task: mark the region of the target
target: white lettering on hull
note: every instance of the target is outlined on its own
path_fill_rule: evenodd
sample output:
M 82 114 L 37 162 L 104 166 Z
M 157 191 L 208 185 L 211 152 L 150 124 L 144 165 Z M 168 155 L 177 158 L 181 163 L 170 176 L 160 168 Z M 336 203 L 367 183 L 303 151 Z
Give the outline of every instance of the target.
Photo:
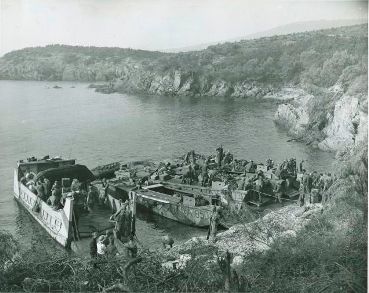
M 42 203 L 41 201 L 39 202 L 40 206 L 40 210 L 38 218 L 42 221 L 42 223 L 46 226 L 53 232 L 57 234 L 59 233 L 62 228 L 63 224 L 61 220 L 47 212 L 45 209 L 42 209 Z M 35 208 L 36 203 L 36 199 L 34 197 L 37 195 L 30 194 L 21 189 L 20 192 L 20 196 L 19 196 L 21 200 L 24 204 L 27 209 L 29 209 L 33 214 L 35 213 L 31 211 Z

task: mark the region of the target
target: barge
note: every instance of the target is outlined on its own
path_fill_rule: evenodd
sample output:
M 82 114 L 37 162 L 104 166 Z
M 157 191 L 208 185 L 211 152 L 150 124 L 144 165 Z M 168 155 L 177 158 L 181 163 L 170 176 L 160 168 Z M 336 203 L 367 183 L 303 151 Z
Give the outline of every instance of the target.
M 144 187 L 143 187 L 135 191 L 138 207 L 147 209 L 155 214 L 187 225 L 199 227 L 205 227 L 209 226 L 211 216 L 216 205 L 212 203 L 211 196 L 199 195 L 189 192 L 171 188 L 162 184 L 156 184 Z
M 99 192 L 91 182 L 96 179 L 93 174 L 86 166 L 76 164 L 76 159 L 49 158 L 48 156 L 41 159 L 31 158 L 17 162 L 17 166 L 14 171 L 14 197 L 21 206 L 27 210 L 34 220 L 38 222 L 43 229 L 58 243 L 69 250 L 74 242 L 74 247 L 78 246 L 78 242 L 84 237 L 90 237 L 92 232 L 103 232 L 98 230 L 101 224 L 101 218 L 96 217 L 100 209 L 104 210 L 108 206 L 113 212 L 121 209 L 124 204 L 128 200 L 130 204 L 131 216 L 135 217 L 134 198 L 134 194 L 128 192 L 124 201 L 109 194 L 102 206 L 99 203 Z M 51 184 L 57 181 L 61 186 L 55 187 L 60 189 L 60 198 L 52 204 L 51 196 L 53 196 Z M 78 191 L 73 190 L 73 183 L 75 179 L 79 184 Z M 91 198 L 93 193 L 97 196 L 93 200 Z M 109 219 L 104 219 L 103 222 L 107 223 Z M 46 180 L 50 183 L 47 188 Z M 110 226 L 107 228 L 114 228 Z

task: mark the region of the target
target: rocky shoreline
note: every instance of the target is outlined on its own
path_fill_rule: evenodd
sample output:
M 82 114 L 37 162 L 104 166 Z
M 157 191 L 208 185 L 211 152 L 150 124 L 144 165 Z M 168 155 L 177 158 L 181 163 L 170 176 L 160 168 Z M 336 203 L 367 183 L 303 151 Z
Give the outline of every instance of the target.
M 147 94 L 154 95 L 181 96 L 227 97 L 239 99 L 250 98 L 260 98 L 272 96 L 278 88 L 276 85 L 245 81 L 231 82 L 219 79 L 217 80 L 211 80 L 203 76 L 199 77 L 189 76 L 183 74 L 179 71 L 175 71 L 171 74 L 161 75 L 151 72 L 133 70 L 127 75 L 123 74 L 120 78 L 116 79 L 104 84 L 93 84 L 89 86 L 96 89 L 96 91 L 107 94 L 116 92 L 121 93 Z
M 288 131 L 291 136 L 298 140 L 325 151 L 340 152 L 358 145 L 366 139 L 368 115 L 367 104 L 367 95 L 362 92 L 356 92 L 344 91 L 342 85 L 338 84 L 328 89 L 325 94 L 325 98 L 320 95 L 313 95 L 301 89 L 298 89 L 295 96 L 287 102 L 279 105 L 274 118 L 275 123 Z
M 349 89 L 345 90 L 342 84 L 338 83 L 328 89 L 320 89 L 320 92 L 313 93 L 303 85 L 290 85 L 275 87 L 270 84 L 266 85 L 243 82 L 231 84 L 224 81 L 209 82 L 204 79 L 195 86 L 196 82 L 191 79 L 182 82 L 180 74 L 176 74 L 174 78 L 167 76 L 162 79 L 158 78 L 146 84 L 145 88 L 139 88 L 137 84 L 133 87 L 127 85 L 127 81 L 110 82 L 109 84 L 91 85 L 96 91 L 108 94 L 117 92 L 124 93 L 142 93 L 156 95 L 222 97 L 237 99 L 251 98 L 275 101 L 279 104 L 274 117 L 275 123 L 287 131 L 294 140 L 302 142 L 325 151 L 338 152 L 354 146 L 366 139 L 368 114 L 367 107 L 367 96 L 364 91 L 360 91 Z M 355 83 L 350 87 L 355 87 Z

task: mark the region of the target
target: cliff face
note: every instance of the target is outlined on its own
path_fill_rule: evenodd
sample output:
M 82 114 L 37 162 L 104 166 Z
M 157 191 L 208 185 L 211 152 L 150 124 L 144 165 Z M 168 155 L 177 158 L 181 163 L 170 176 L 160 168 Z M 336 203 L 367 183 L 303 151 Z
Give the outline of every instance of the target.
M 367 139 L 368 128 L 367 87 L 367 76 L 363 75 L 355 79 L 350 87 L 346 91 L 340 82 L 321 95 L 305 93 L 296 97 L 291 102 L 279 105 L 274 118 L 276 123 L 288 130 L 291 135 L 314 146 L 327 151 L 341 151 L 359 144 Z M 325 99 L 322 95 L 326 95 Z M 360 88 L 357 87 L 359 83 Z
M 223 97 L 227 96 L 235 98 L 245 98 L 249 97 L 260 98 L 273 92 L 272 86 L 254 82 L 247 82 L 243 81 L 235 82 L 231 82 L 220 79 L 212 80 L 203 76 L 196 76 L 187 74 L 177 70 L 173 72 L 165 74 L 160 74 L 153 72 L 142 71 L 137 69 L 131 71 L 127 74 L 122 74 L 111 83 L 101 87 L 100 91 L 130 92 L 151 94 L 155 95 L 186 96 L 206 96 Z

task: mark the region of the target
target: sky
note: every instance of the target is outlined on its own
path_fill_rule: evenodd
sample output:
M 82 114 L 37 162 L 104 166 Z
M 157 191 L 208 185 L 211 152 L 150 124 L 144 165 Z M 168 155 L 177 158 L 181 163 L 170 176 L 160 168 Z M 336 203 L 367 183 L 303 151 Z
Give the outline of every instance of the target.
M 0 0 L 0 55 L 16 49 L 27 47 L 54 44 L 127 47 L 136 49 L 165 50 L 184 47 L 230 39 L 266 30 L 289 23 L 319 20 L 368 18 L 368 6 L 367 1 L 321 1 L 313 0 L 309 1 L 297 0 L 286 1 L 244 0 Z

